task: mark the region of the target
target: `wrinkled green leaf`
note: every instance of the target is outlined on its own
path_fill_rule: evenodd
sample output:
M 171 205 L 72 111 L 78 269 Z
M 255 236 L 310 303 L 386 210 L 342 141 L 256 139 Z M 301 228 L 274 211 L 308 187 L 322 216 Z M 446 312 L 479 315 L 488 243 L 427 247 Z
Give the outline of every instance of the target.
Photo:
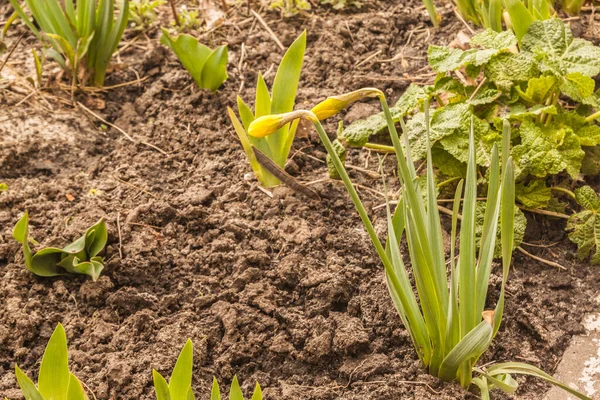
M 545 181 L 540 179 L 530 181 L 528 184 L 520 183 L 516 185 L 516 196 L 517 200 L 526 207 L 532 209 L 542 209 L 547 208 L 552 196 L 551 189 L 547 187 Z M 516 217 L 514 221 L 518 221 Z
M 521 143 L 513 148 L 513 157 L 521 170 L 541 178 L 566 170 L 574 179 L 578 177 L 584 155 L 578 138 L 571 128 L 555 125 L 547 126 L 539 126 L 530 121 L 524 121 L 521 125 L 519 132 L 521 139 Z
M 537 76 L 538 72 L 535 60 L 531 54 L 527 53 L 503 53 L 494 57 L 485 65 L 484 70 L 486 78 L 495 83 L 500 90 L 507 91 L 516 83 L 528 81 Z
M 577 253 L 580 260 L 584 260 L 593 252 L 591 259 L 591 263 L 596 265 L 600 264 L 600 219 L 597 214 L 600 210 L 600 200 L 594 190 L 588 186 L 584 186 L 575 190 L 576 201 L 584 209 L 570 217 L 567 224 L 567 230 L 571 231 L 568 236 L 571 241 L 577 245 L 578 249 Z
M 333 141 L 333 145 L 336 152 L 342 163 L 345 163 L 347 151 L 346 149 L 340 141 L 336 139 Z M 329 155 L 327 155 L 326 159 L 329 177 L 333 179 L 341 179 Z
M 498 32 L 491 29 L 487 29 L 471 38 L 470 42 L 471 46 L 475 45 L 486 49 L 507 50 L 514 48 L 517 44 L 517 39 L 513 32 L 509 30 Z

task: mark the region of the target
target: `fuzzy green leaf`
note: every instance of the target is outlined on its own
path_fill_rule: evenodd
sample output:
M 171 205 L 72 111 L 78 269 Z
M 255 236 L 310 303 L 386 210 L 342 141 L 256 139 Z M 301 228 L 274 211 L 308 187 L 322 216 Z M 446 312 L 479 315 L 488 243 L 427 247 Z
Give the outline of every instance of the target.
M 432 86 L 420 86 L 415 84 L 411 84 L 401 96 L 395 104 L 394 107 L 393 114 L 398 115 L 403 117 L 413 112 L 417 108 L 422 107 L 424 101 L 430 97 L 432 89 Z
M 600 73 L 600 48 L 596 47 L 592 43 L 582 39 L 573 39 L 570 28 L 559 19 L 549 19 L 542 21 L 534 21 L 531 25 L 527 34 L 523 37 L 522 44 L 523 50 L 534 53 L 542 71 L 549 71 L 558 77 L 574 73 L 580 73 L 585 76 L 592 77 Z
M 567 225 L 567 230 L 571 231 L 568 236 L 571 241 L 577 245 L 578 249 L 578 256 L 581 261 L 594 251 L 591 260 L 591 264 L 600 264 L 600 219 L 598 215 L 600 211 L 600 200 L 594 190 L 588 186 L 584 186 L 575 190 L 576 200 L 579 205 L 585 209 L 580 212 L 572 215 L 569 219 Z
M 538 73 L 536 63 L 531 54 L 527 53 L 502 53 L 492 58 L 485 66 L 484 71 L 486 78 L 495 83 L 500 90 L 507 91 L 516 83 L 528 81 L 532 78 L 536 77 Z
M 549 126 L 539 126 L 530 121 L 524 121 L 520 128 L 521 143 L 513 148 L 513 157 L 521 170 L 541 178 L 566 170 L 575 180 L 578 176 L 584 154 L 579 143 L 579 139 L 570 128 L 553 124 Z
M 516 184 L 516 197 L 525 207 L 533 209 L 541 208 L 539 209 L 547 208 L 552 196 L 551 190 L 546 184 L 544 180 L 534 180 L 526 184 L 522 183 Z
M 579 71 L 575 73 L 567 74 L 562 81 L 560 88 L 561 92 L 573 100 L 581 103 L 594 106 L 598 104 L 598 100 L 594 93 L 595 85 L 595 81 L 591 78 L 580 73 Z
M 533 78 L 528 81 L 526 91 L 524 92 L 517 86 L 516 88 L 520 96 L 523 100 L 531 105 L 535 105 L 540 106 L 544 104 L 549 97 L 553 94 L 558 81 L 556 77 L 550 75 L 546 76 L 542 76 Z
M 483 48 L 501 50 L 507 50 L 517 45 L 517 38 L 511 30 L 501 31 L 503 32 L 497 32 L 491 29 L 487 29 L 482 32 L 472 37 L 470 41 L 471 46 L 475 45 Z
M 428 58 L 430 66 L 437 72 L 443 73 L 457 70 L 462 67 L 468 65 L 480 66 L 485 64 L 495 55 L 499 53 L 499 50 L 495 49 L 487 49 L 481 50 L 475 49 L 471 49 L 464 51 L 459 49 L 442 46 L 431 45 L 428 49 Z
M 459 177 L 466 178 L 466 163 L 462 162 L 457 159 L 447 151 L 440 145 L 436 144 L 431 148 L 433 162 L 434 164 L 440 172 L 449 177 Z

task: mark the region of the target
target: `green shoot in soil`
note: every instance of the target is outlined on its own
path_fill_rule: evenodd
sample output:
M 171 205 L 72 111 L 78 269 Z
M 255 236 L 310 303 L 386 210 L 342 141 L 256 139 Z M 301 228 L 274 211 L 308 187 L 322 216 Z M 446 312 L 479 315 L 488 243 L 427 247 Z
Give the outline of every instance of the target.
M 36 275 L 46 277 L 61 275 L 66 273 L 83 274 L 90 276 L 93 281 L 97 280 L 104 267 L 103 258 L 97 255 L 104 249 L 108 238 L 106 227 L 103 219 L 86 230 L 85 234 L 75 241 L 62 249 L 51 247 L 45 248 L 33 254 L 29 245 L 30 241 L 28 223 L 28 213 L 26 212 L 14 227 L 13 238 L 22 244 L 26 268 Z
M 272 88 L 271 94 L 261 73 L 258 76 L 254 112 L 239 96 L 237 100 L 241 123 L 231 108 L 228 108 L 228 113 L 232 123 L 251 165 L 253 171 L 260 183 L 268 188 L 279 185 L 281 182 L 264 168 L 256 159 L 252 147 L 256 147 L 282 168 L 286 163 L 298 125 L 297 121 L 290 126 L 284 126 L 274 134 L 267 137 L 257 138 L 248 135 L 247 131 L 252 121 L 257 118 L 268 115 L 286 113 L 293 110 L 302 67 L 306 43 L 306 32 L 303 32 L 292 44 L 285 54 L 277 71 Z
M 16 377 L 19 385 L 26 400 L 89 400 L 81 383 L 69 370 L 68 363 L 68 358 L 67 337 L 63 326 L 58 324 L 47 345 L 41 363 L 37 387 L 25 373 L 17 366 L 15 366 Z
M 393 215 L 388 201 L 387 208 L 388 237 L 385 247 L 381 243 L 359 196 L 321 123 L 319 114 L 322 109 L 329 110 L 331 104 L 342 105 L 328 99 L 313 109 L 316 113 L 301 110 L 278 116 L 279 124 L 274 123 L 276 116 L 261 117 L 252 123 L 248 131 L 258 136 L 265 136 L 298 118 L 305 118 L 313 123 L 337 171 L 345 185 L 385 269 L 390 294 L 401 318 L 410 335 L 419 358 L 432 375 L 446 381 L 458 380 L 465 389 L 475 383 L 484 395 L 493 387 L 512 393 L 518 384 L 509 374 L 529 374 L 546 380 L 566 390 L 580 399 L 589 399 L 534 367 L 519 363 L 496 364 L 485 369 L 474 367 L 482 354 L 487 350 L 501 323 L 504 309 L 505 286 L 508 276 L 513 248 L 515 183 L 513 162 L 507 151 L 502 156 L 502 171 L 497 144 L 492 147 L 485 214 L 479 252 L 476 247 L 475 215 L 477 200 L 477 182 L 474 126 L 470 128 L 466 181 L 461 180 L 456 191 L 453 211 L 450 258 L 446 263 L 440 216 L 438 211 L 431 150 L 428 108 L 427 101 L 425 107 L 427 170 L 426 182 L 421 189 L 411 157 L 410 146 L 404 131 L 404 151 L 383 92 L 378 93 L 398 163 L 402 196 Z M 498 225 L 501 231 L 502 281 L 498 302 L 494 310 L 485 310 Z M 403 234 L 406 238 L 415 283 L 413 287 L 400 250 L 400 241 Z M 505 130 L 502 142 L 505 147 L 510 141 L 510 130 Z M 457 232 L 461 197 L 463 201 L 459 238 Z M 457 238 L 459 245 L 459 258 L 455 260 Z M 473 372 L 480 373 L 479 377 L 473 380 Z M 427 194 L 423 202 L 422 189 Z M 450 276 L 446 273 L 448 264 L 450 269 Z
M 152 373 L 157 400 L 194 400 L 195 396 L 191 387 L 193 362 L 193 346 L 192 342 L 189 338 L 181 351 L 174 368 L 169 382 L 158 372 L 154 369 Z M 240 387 L 236 376 L 234 376 L 230 391 L 230 400 L 244 400 L 243 394 Z M 213 382 L 210 400 L 221 400 L 221 394 L 217 380 L 213 377 Z M 262 400 L 262 391 L 258 383 L 257 383 L 251 400 Z
M 29 18 L 17 0 L 9 0 L 20 17 L 38 39 L 46 45 L 46 55 L 58 62 L 62 68 L 70 73 L 73 85 L 86 82 L 89 78 L 91 83 L 96 86 L 103 86 L 110 60 L 120 41 L 128 21 L 129 7 L 128 0 L 124 0 L 120 3 L 118 17 L 114 19 L 114 0 L 77 0 L 75 5 L 72 0 L 66 0 L 63 7 L 58 0 L 24 0 L 34 19 Z
M 184 67 L 191 75 L 199 88 L 206 89 L 216 92 L 221 85 L 225 82 L 228 77 L 227 71 L 228 53 L 227 45 L 220 46 L 213 50 L 202 44 L 193 36 L 185 34 L 181 34 L 175 39 L 170 36 L 167 30 L 163 28 L 163 34 L 161 38 L 161 42 L 172 50 L 181 62 Z
M 136 29 L 145 29 L 153 25 L 156 21 L 158 16 L 156 10 L 160 6 L 166 4 L 166 0 L 130 0 L 129 7 L 129 21 L 134 25 Z

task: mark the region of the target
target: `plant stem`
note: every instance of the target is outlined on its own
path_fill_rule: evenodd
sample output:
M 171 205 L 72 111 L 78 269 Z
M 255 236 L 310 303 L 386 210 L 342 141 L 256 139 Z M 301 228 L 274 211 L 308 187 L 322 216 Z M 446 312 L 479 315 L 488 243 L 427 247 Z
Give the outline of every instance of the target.
M 181 23 L 179 19 L 175 4 L 175 0 L 169 0 L 169 4 L 170 4 L 173 15 L 173 16 L 178 27 L 181 27 Z
M 570 197 L 574 200 L 576 200 L 576 198 L 575 194 L 571 191 L 567 189 L 560 187 L 554 186 L 556 187 L 550 187 L 550 189 L 559 192 L 561 192 L 569 196 Z
M 372 143 L 366 143 L 363 147 L 375 150 L 377 150 L 390 153 L 394 153 L 395 149 L 391 146 L 384 145 Z
M 586 122 L 591 122 L 597 119 L 598 118 L 600 118 L 600 111 L 598 111 L 594 113 L 587 117 L 586 118 Z

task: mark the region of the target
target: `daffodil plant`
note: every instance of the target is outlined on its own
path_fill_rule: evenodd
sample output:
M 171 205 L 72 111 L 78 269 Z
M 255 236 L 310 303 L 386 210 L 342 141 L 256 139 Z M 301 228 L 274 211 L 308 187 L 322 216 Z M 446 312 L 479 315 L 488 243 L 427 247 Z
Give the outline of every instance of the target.
M 63 326 L 58 324 L 48 343 L 42 358 L 37 387 L 27 375 L 17 366 L 15 366 L 15 372 L 17 381 L 26 400 L 89 400 L 81 382 L 78 379 L 69 369 L 68 364 L 68 358 L 67 337 Z
M 29 236 L 28 212 L 25 212 L 22 218 L 18 221 L 13 230 L 13 238 L 22 244 L 26 268 L 37 276 L 47 277 L 61 275 L 68 273 L 89 275 L 95 282 L 104 268 L 103 257 L 97 256 L 105 247 L 108 236 L 105 223 L 102 219 L 86 230 L 85 234 L 75 241 L 62 249 L 51 247 L 45 248 L 33 254 L 29 244 L 32 240 Z
M 298 121 L 294 121 L 290 126 L 285 125 L 268 137 L 255 137 L 248 133 L 249 126 L 256 118 L 290 112 L 293 110 L 306 46 L 306 32 L 303 32 L 292 44 L 285 54 L 275 76 L 271 94 L 261 73 L 258 77 L 254 112 L 239 96 L 237 100 L 240 118 L 239 120 L 232 109 L 228 107 L 228 114 L 248 158 L 253 171 L 260 183 L 268 188 L 278 185 L 282 182 L 273 175 L 257 160 L 253 148 L 256 148 L 272 160 L 281 168 L 285 166 L 298 125 Z
M 37 38 L 47 45 L 46 55 L 58 62 L 61 67 L 70 73 L 74 84 L 86 82 L 88 78 L 94 86 L 103 86 L 107 69 L 113 54 L 116 50 L 128 21 L 129 9 L 129 0 L 122 0 L 119 4 L 118 18 L 114 18 L 115 0 L 75 0 L 65 0 L 64 2 L 56 0 L 25 0 L 25 4 L 29 10 L 33 18 L 28 16 L 17 0 L 9 0 L 19 16 Z
M 189 338 L 180 353 L 169 382 L 156 370 L 152 371 L 155 390 L 157 400 L 193 400 L 196 399 L 191 386 L 192 378 L 193 356 L 193 346 L 192 342 Z M 240 387 L 236 376 L 234 376 L 231 386 L 230 393 L 230 400 L 244 400 L 243 394 Z M 221 400 L 221 395 L 219 385 L 214 376 L 210 400 Z M 262 400 L 262 391 L 260 385 L 257 383 L 251 400 Z
M 216 92 L 221 85 L 227 80 L 228 76 L 227 70 L 228 56 L 228 48 L 224 45 L 212 49 L 200 43 L 197 39 L 190 35 L 186 34 L 180 34 L 175 38 L 170 36 L 169 32 L 163 28 L 163 34 L 161 38 L 161 42 L 172 50 L 176 55 L 184 67 L 190 74 L 200 89 L 207 89 Z
M 581 399 L 589 398 L 558 381 L 537 368 L 523 363 L 505 363 L 477 367 L 478 360 L 490 345 L 500 326 L 504 310 L 505 285 L 508 277 L 512 253 L 515 191 L 513 162 L 508 153 L 504 151 L 501 164 L 497 145 L 492 150 L 490 173 L 480 247 L 476 248 L 476 227 L 477 177 L 473 128 L 470 135 L 466 180 L 458 184 L 453 208 L 450 256 L 446 261 L 440 217 L 438 212 L 431 149 L 428 144 L 426 182 L 422 188 L 426 194 L 425 202 L 412 160 L 404 122 L 400 120 L 404 135 L 402 145 L 384 94 L 376 89 L 366 89 L 350 94 L 327 99 L 310 111 L 300 110 L 278 116 L 269 116 L 256 119 L 249 127 L 248 134 L 263 137 L 300 118 L 307 119 L 313 123 L 337 171 L 345 185 L 385 269 L 389 292 L 404 325 L 410 334 L 415 349 L 424 367 L 433 375 L 445 381 L 457 380 L 465 389 L 475 385 L 479 388 L 483 399 L 489 399 L 489 390 L 495 387 L 512 394 L 517 388 L 517 383 L 512 374 L 528 374 L 547 380 Z M 360 97 L 378 97 L 382 106 L 397 159 L 402 195 L 393 215 L 388 201 L 387 207 L 388 236 L 385 247 L 380 241 L 364 206 L 319 119 L 331 116 Z M 502 264 L 500 297 L 494 309 L 485 309 L 497 233 L 499 225 L 501 233 Z M 403 234 L 406 238 L 415 287 L 413 288 L 399 245 Z M 461 197 L 463 203 L 460 228 L 458 258 L 455 257 Z M 510 129 L 507 123 L 503 138 L 503 146 L 510 146 Z M 427 136 L 429 134 L 429 114 L 425 116 Z

